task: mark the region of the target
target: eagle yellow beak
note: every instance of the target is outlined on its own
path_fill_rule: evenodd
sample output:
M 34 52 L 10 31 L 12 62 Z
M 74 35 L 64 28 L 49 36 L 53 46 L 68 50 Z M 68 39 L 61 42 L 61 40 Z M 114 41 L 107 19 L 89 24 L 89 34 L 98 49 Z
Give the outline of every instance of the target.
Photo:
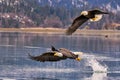
M 80 61 L 82 59 L 78 57 L 79 58 L 77 58 L 74 60 Z

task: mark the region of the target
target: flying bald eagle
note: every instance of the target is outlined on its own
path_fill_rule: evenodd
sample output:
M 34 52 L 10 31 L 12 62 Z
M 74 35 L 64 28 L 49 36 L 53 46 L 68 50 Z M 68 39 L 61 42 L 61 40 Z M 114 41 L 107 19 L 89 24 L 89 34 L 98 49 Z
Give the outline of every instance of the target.
M 80 26 L 88 20 L 90 19 L 90 21 L 94 21 L 92 22 L 98 21 L 102 18 L 102 14 L 107 14 L 109 13 L 98 10 L 92 10 L 88 11 L 82 11 L 80 16 L 74 19 L 72 25 L 67 29 L 66 34 L 69 35 L 70 35 L 77 30 L 79 26 Z
M 81 52 L 79 53 L 74 53 L 70 51 L 69 50 L 64 48 L 60 48 L 59 50 L 55 48 L 52 46 L 52 51 L 51 52 L 47 52 L 42 54 L 38 56 L 33 56 L 29 54 L 29 58 L 33 60 L 43 62 L 48 61 L 52 62 L 68 59 L 66 58 L 72 59 L 76 59 L 74 60 L 80 61 L 81 59 L 82 53 Z

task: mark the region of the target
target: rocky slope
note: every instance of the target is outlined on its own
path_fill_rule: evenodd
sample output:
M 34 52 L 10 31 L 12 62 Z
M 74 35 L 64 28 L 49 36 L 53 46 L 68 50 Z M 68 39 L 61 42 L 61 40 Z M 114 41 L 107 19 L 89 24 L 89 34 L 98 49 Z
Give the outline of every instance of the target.
M 111 14 L 110 16 L 104 17 L 104 18 L 99 24 L 103 26 L 104 25 L 106 25 L 102 22 L 106 21 L 107 23 L 107 24 L 112 22 L 119 23 L 120 17 L 119 18 L 120 6 L 120 0 L 0 0 L 0 27 L 18 27 L 16 28 L 23 27 L 34 27 L 38 26 L 47 27 L 64 27 L 70 25 L 72 21 L 75 17 L 79 15 L 80 11 L 84 10 L 88 10 L 97 8 L 110 12 Z M 95 27 L 93 26 L 98 26 L 96 22 L 96 24 L 92 23 L 92 24 L 87 25 L 90 26 L 93 28 Z M 102 28 L 101 27 L 101 26 L 97 28 L 98 29 Z

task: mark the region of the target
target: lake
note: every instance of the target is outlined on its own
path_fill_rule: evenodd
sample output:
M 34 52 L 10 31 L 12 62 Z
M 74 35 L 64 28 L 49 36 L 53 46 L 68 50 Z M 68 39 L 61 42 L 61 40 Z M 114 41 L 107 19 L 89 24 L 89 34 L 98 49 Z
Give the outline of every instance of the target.
M 38 33 L 30 33 L 10 32 L 0 32 L 0 80 L 120 80 L 120 35 L 116 34 L 112 35 L 108 35 L 108 38 L 103 35 L 86 35 L 78 34 L 70 36 L 67 36 L 62 34 L 58 34 Z M 29 53 L 32 55 L 36 56 L 48 51 L 50 51 L 51 46 L 55 46 L 57 48 L 66 48 L 74 52 L 83 52 L 82 60 L 79 62 L 75 60 L 70 59 L 58 61 L 59 62 L 39 62 L 29 59 L 28 54 Z

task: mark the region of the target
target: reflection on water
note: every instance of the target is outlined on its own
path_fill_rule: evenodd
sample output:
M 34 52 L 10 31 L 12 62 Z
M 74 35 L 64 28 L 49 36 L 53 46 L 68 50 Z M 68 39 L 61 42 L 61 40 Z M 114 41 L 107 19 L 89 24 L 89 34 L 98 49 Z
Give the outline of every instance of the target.
M 24 33 L 26 34 L 18 33 L 6 33 L 4 32 L 0 34 L 0 43 L 2 47 L 2 45 L 17 46 L 23 46 L 40 47 L 48 48 L 52 45 L 55 45 L 57 47 L 65 47 L 73 50 L 82 51 L 80 50 L 88 52 L 89 50 L 89 52 L 106 53 L 108 52 L 109 55 L 109 52 L 116 52 L 116 55 L 120 50 L 120 36 L 116 35 L 118 36 L 111 36 L 107 38 L 106 38 L 103 36 L 90 36 L 78 35 L 74 35 L 66 37 L 65 35 L 54 35 L 40 34 Z
M 91 77 L 83 79 L 86 80 L 107 80 L 107 73 L 93 73 L 93 75 Z
M 108 79 L 112 80 L 119 79 L 120 73 L 120 67 L 119 69 L 120 63 L 120 58 L 119 60 L 120 54 L 120 35 L 111 35 L 107 38 L 104 37 L 106 36 L 99 36 L 101 35 L 96 36 L 86 35 L 75 35 L 69 36 L 54 34 L 56 35 L 44 34 L 22 33 L 11 33 L 3 32 L 1 33 L 0 34 L 0 56 L 0 79 L 8 79 L 6 78 L 13 79 L 18 79 L 41 80 L 90 80 L 108 80 Z M 33 55 L 38 55 L 42 53 L 42 52 L 49 51 L 51 46 L 52 45 L 58 48 L 64 47 L 73 51 L 78 52 L 80 51 L 84 53 L 83 58 L 80 63 L 74 60 L 70 60 L 68 59 L 64 61 L 54 62 L 52 63 L 48 62 L 42 63 L 30 60 L 28 57 L 28 53 L 30 53 Z

